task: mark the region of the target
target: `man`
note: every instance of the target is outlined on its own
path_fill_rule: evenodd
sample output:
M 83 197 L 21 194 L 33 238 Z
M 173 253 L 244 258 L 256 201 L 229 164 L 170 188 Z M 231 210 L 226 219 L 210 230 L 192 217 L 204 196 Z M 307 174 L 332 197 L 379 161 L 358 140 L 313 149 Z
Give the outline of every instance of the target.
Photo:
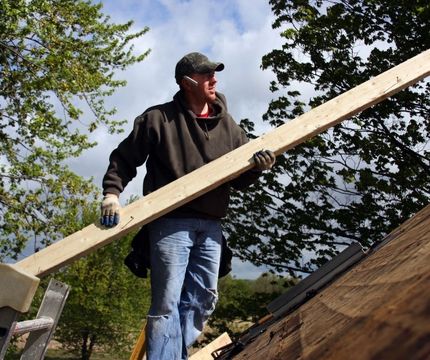
M 152 301 L 147 320 L 147 360 L 167 360 L 187 359 L 187 349 L 196 339 L 201 332 L 206 321 L 214 309 L 217 299 L 217 285 L 221 251 L 221 219 L 226 215 L 230 187 L 243 188 L 255 181 L 263 170 L 270 169 L 276 160 L 271 151 L 262 151 L 254 155 L 254 168 L 235 179 L 199 197 L 148 225 L 150 249 Z M 176 64 L 175 77 L 180 89 L 174 96 L 173 101 L 152 107 L 136 118 L 132 132 L 110 155 L 110 163 L 103 180 L 104 199 L 101 206 L 102 224 L 112 227 L 118 223 L 120 207 L 118 197 L 128 183 L 136 174 L 136 168 L 146 162 L 147 171 L 143 186 L 144 195 L 152 192 L 236 148 L 248 141 L 243 131 L 234 121 L 227 110 L 225 97 L 216 91 L 215 72 L 224 70 L 224 64 L 209 61 L 207 57 L 199 53 L 189 53 Z

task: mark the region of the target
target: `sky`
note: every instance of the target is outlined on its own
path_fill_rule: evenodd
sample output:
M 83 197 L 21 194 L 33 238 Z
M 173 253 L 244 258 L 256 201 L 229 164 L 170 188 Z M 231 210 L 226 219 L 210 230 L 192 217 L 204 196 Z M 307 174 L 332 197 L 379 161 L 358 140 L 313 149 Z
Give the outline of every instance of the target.
M 118 78 L 127 80 L 126 87 L 121 88 L 107 100 L 107 105 L 115 107 L 119 118 L 129 120 L 124 127 L 124 133 L 119 135 L 109 135 L 106 128 L 101 127 L 91 135 L 98 145 L 70 163 L 71 168 L 81 176 L 94 178 L 95 183 L 101 187 L 101 180 L 107 168 L 109 154 L 131 130 L 134 119 L 151 106 L 171 100 L 178 88 L 174 78 L 174 69 L 178 60 L 187 53 L 195 51 L 201 52 L 208 56 L 210 60 L 225 63 L 225 70 L 216 74 L 218 82 L 217 89 L 227 96 L 229 111 L 237 122 L 244 118 L 248 118 L 256 124 L 256 131 L 259 136 L 271 129 L 261 121 L 271 99 L 277 96 L 269 91 L 270 81 L 276 79 L 271 71 L 261 69 L 261 57 L 281 45 L 280 29 L 272 29 L 274 17 L 267 0 L 125 0 L 119 1 L 107 0 L 103 2 L 103 13 L 110 16 L 114 23 L 134 22 L 132 30 L 138 31 L 147 26 L 150 31 L 134 43 L 136 54 L 151 50 L 149 56 L 143 61 L 118 74 Z M 233 275 L 239 278 L 255 278 L 268 269 L 254 267 L 250 264 L 234 259 L 233 266 Z M 142 183 L 145 171 L 143 166 L 137 176 L 127 187 L 120 198 L 122 205 L 132 195 L 142 196 Z

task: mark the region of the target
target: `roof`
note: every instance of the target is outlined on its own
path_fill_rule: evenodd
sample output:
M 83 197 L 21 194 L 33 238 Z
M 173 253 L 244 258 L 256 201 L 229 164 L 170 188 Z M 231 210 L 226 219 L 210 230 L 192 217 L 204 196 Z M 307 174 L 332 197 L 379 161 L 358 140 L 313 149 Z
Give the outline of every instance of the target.
M 295 359 L 430 359 L 430 204 L 390 234 L 362 260 L 319 292 L 315 296 L 268 327 L 238 354 L 231 358 L 235 360 L 245 360 L 262 359 L 266 360 Z

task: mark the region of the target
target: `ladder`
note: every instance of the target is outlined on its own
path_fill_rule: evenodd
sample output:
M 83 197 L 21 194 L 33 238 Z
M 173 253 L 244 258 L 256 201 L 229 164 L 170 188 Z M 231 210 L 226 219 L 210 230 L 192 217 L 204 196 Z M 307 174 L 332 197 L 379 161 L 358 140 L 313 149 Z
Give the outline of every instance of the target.
M 22 321 L 17 321 L 22 312 L 11 307 L 5 306 L 0 308 L 0 360 L 3 360 L 6 354 L 7 348 L 13 336 L 19 336 L 28 333 L 29 334 L 20 358 L 22 360 L 40 360 L 44 359 L 49 343 L 53 336 L 56 327 L 70 290 L 69 286 L 54 279 L 51 279 L 47 288 L 35 319 Z M 8 289 L 2 288 L 1 292 L 8 291 Z

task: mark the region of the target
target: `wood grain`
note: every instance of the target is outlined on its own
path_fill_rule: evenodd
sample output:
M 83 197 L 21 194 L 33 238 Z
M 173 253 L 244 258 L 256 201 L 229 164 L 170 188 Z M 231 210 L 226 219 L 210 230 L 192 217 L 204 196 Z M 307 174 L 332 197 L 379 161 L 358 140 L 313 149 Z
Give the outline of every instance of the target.
M 415 216 L 390 234 L 387 242 L 357 265 L 302 306 L 270 327 L 233 360 L 255 360 L 260 359 L 271 360 L 310 359 L 308 360 L 357 359 L 363 360 L 372 359 L 430 359 L 430 204 Z

